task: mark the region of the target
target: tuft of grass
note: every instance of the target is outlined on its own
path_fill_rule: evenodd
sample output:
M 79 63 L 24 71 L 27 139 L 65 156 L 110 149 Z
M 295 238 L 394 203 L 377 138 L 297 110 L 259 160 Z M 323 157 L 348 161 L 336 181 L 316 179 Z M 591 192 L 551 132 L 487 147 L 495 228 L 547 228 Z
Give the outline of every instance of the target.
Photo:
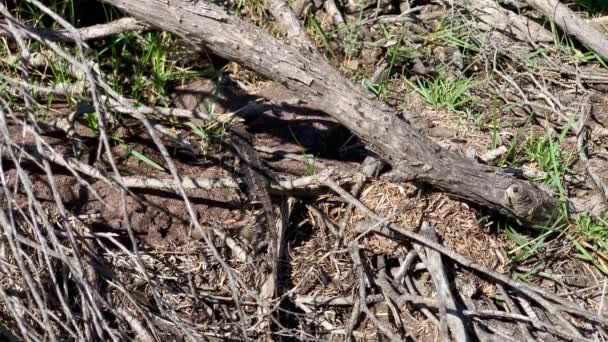
M 576 160 L 576 154 L 574 150 L 568 152 L 562 151 L 561 147 L 569 130 L 571 122 L 566 124 L 559 136 L 553 137 L 549 134 L 538 137 L 531 137 L 524 142 L 521 147 L 514 147 L 519 152 L 510 153 L 511 159 L 508 165 L 516 167 L 528 163 L 535 165 L 545 174 L 545 177 L 537 180 L 551 186 L 552 188 L 557 189 L 561 199 L 565 201 L 566 197 L 566 191 L 563 182 L 564 176 L 572 173 L 571 166 Z M 566 207 L 563 212 L 567 212 Z
M 461 111 L 465 106 L 474 102 L 474 98 L 468 95 L 469 91 L 474 85 L 473 81 L 468 78 L 464 78 L 453 80 L 449 80 L 441 76 L 431 79 L 424 79 L 418 78 L 413 82 L 405 78 L 404 82 L 421 95 L 427 103 L 436 108 L 446 108 L 452 111 Z
M 521 227 L 507 226 L 502 230 L 505 236 L 518 246 L 509 252 L 512 262 L 519 263 L 525 262 L 535 257 L 540 258 L 542 253 L 546 250 L 547 244 L 556 239 L 562 238 L 569 242 L 574 252 L 574 256 L 584 261 L 591 263 L 600 271 L 608 276 L 608 230 L 605 229 L 608 225 L 606 218 L 594 218 L 587 214 L 583 214 L 572 220 L 564 220 L 563 218 L 550 227 L 533 227 L 525 232 Z
M 515 243 L 517 247 L 507 253 L 513 262 L 518 263 L 524 262 L 533 257 L 537 256 L 546 250 L 546 245 L 553 239 L 560 235 L 564 228 L 563 224 L 558 221 L 554 224 L 547 227 L 529 227 L 525 230 L 520 227 L 512 225 L 507 223 L 503 223 L 504 227 L 500 229 L 506 238 Z
M 115 90 L 128 94 L 133 98 L 140 101 L 146 100 L 149 104 L 161 104 L 165 105 L 169 104 L 168 93 L 170 82 L 209 75 L 209 70 L 194 70 L 184 69 L 178 66 L 176 59 L 170 57 L 170 53 L 179 42 L 175 36 L 165 32 L 148 32 L 143 34 L 137 33 L 123 33 L 110 38 L 106 47 L 98 51 L 97 59 L 102 68 L 106 70 L 111 76 Z
M 573 233 L 568 236 L 574 247 L 577 252 L 576 256 L 581 259 L 592 263 L 601 271 L 608 276 L 608 228 L 608 217 L 600 218 L 602 217 L 593 218 L 588 214 L 584 214 L 577 217 L 572 228 Z
M 329 36 L 322 27 L 321 25 L 312 11 L 313 10 L 309 10 L 309 12 L 306 16 L 306 23 L 312 33 L 312 37 L 317 43 L 321 43 L 325 50 L 329 52 L 332 57 L 336 57 L 334 52 L 331 46 Z
M 542 171 L 545 176 L 543 178 L 534 180 L 557 189 L 561 199 L 565 201 L 566 197 L 566 191 L 563 182 L 564 176 L 572 173 L 571 167 L 577 158 L 575 150 L 565 151 L 561 148 L 571 127 L 574 116 L 564 126 L 559 135 L 555 137 L 548 133 L 541 135 L 533 135 L 529 137 L 522 142 L 520 140 L 520 132 L 517 133 L 505 157 L 497 163 L 497 166 L 522 167 L 525 164 L 533 165 Z M 532 116 L 531 115 L 523 126 L 528 126 Z M 567 212 L 566 207 L 563 212 Z
M 481 51 L 480 47 L 481 43 L 475 38 L 475 34 L 468 24 L 454 25 L 448 21 L 441 21 L 437 30 L 426 37 L 427 42 L 434 45 L 446 45 L 459 48 L 467 52 L 478 53 Z

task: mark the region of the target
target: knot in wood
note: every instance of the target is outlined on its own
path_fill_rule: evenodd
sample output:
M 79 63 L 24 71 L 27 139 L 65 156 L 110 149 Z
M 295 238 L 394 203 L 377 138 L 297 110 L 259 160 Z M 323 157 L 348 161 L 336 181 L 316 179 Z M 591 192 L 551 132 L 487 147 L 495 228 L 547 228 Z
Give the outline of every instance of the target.
M 505 201 L 508 207 L 510 207 L 517 216 L 524 218 L 526 221 L 534 223 L 547 223 L 554 218 L 558 210 L 551 200 L 551 196 L 541 189 L 531 186 L 525 186 L 528 184 L 520 184 L 516 183 L 510 185 L 505 192 Z
M 506 199 L 508 204 L 514 209 L 518 211 L 518 209 L 523 210 L 526 208 L 530 208 L 534 204 L 529 192 L 525 191 L 522 187 L 517 184 L 513 184 L 507 188 L 506 193 Z

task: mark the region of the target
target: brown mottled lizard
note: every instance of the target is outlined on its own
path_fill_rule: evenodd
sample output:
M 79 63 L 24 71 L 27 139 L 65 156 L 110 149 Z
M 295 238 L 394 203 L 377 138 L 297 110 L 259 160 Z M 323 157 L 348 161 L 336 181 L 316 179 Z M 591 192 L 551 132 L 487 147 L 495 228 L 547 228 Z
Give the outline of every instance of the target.
M 269 177 L 269 173 L 264 167 L 258 157 L 253 146 L 253 136 L 243 128 L 234 126 L 229 129 L 227 139 L 229 144 L 236 152 L 240 161 L 239 165 L 243 174 L 251 197 L 258 200 L 262 205 L 264 212 L 262 219 L 261 226 L 266 229 L 270 237 L 270 241 L 274 241 L 273 237 L 275 229 L 274 225 L 275 221 L 273 208 L 269 191 L 270 184 Z M 254 247 L 257 251 L 262 246 L 258 246 L 258 239 L 259 233 L 256 229 L 254 243 Z

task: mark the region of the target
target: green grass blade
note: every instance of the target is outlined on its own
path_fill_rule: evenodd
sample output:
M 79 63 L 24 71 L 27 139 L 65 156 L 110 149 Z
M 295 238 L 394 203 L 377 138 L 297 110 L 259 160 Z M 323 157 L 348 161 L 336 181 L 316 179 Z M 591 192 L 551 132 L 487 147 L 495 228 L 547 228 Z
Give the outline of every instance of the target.
M 143 162 L 152 167 L 160 171 L 165 171 L 165 169 L 160 165 L 141 153 L 131 147 L 128 147 L 129 153 Z

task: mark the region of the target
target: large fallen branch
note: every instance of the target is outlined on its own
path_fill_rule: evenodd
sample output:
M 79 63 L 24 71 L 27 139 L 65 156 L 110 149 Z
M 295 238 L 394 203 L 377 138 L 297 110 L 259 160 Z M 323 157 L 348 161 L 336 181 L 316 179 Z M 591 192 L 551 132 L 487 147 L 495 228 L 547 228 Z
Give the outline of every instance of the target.
M 227 13 L 224 9 L 211 3 L 202 1 L 124 0 L 103 0 L 156 27 L 174 33 L 195 44 L 204 45 L 218 55 L 250 68 L 266 77 L 282 83 L 310 105 L 329 114 L 350 129 L 393 166 L 394 170 L 404 179 L 423 181 L 454 195 L 526 222 L 544 223 L 555 215 L 557 206 L 555 200 L 538 188 L 526 182 L 501 174 L 499 169 L 479 164 L 439 147 L 402 120 L 397 117 L 396 112 L 347 79 L 320 54 L 299 39 L 281 42 L 255 26 Z

